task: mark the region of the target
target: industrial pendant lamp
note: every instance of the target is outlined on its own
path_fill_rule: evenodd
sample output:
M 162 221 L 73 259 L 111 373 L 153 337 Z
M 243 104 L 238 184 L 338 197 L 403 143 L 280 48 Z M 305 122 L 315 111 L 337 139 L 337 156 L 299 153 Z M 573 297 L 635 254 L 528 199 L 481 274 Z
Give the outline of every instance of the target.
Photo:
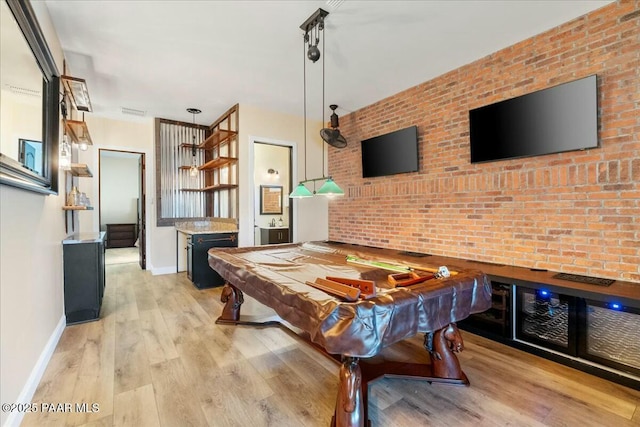
M 306 171 L 307 169 L 307 131 L 306 88 L 306 60 L 307 58 L 314 63 L 322 58 L 323 124 L 324 122 L 324 38 L 322 41 L 322 55 L 318 47 L 320 40 L 320 34 L 324 29 L 324 18 L 329 14 L 325 10 L 319 9 L 311 15 L 300 27 L 304 31 L 303 44 L 303 95 L 304 137 L 305 179 L 299 182 L 298 186 L 293 190 L 289 196 L 291 198 L 304 198 L 311 197 L 315 194 L 326 196 L 335 196 L 344 195 L 344 191 L 334 182 L 332 178 L 323 176 L 319 178 L 307 179 Z M 315 192 L 315 182 L 325 180 L 327 181 Z M 310 182 L 314 182 L 314 192 L 312 193 L 304 184 Z M 322 173 L 324 176 L 324 152 L 325 148 L 323 143 L 322 150 Z
M 192 138 L 192 164 L 189 170 L 190 176 L 194 177 L 198 176 L 199 170 L 196 163 L 196 154 L 197 146 L 195 142 L 196 137 L 195 134 L 195 115 L 201 113 L 201 110 L 194 108 L 188 108 L 187 111 L 192 114 L 194 127 Z

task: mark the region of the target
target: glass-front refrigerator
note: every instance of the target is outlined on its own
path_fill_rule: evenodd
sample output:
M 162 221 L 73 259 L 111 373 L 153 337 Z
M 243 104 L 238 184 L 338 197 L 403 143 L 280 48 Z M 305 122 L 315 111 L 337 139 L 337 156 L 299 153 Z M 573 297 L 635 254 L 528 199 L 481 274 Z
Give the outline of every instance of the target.
M 577 324 L 576 301 L 575 297 L 560 294 L 542 289 L 535 289 L 518 286 L 516 294 L 516 338 L 522 341 L 534 344 L 574 356 L 577 352 L 576 341 L 576 328 Z
M 626 306 L 621 303 L 596 301 L 587 299 L 581 301 L 581 305 L 579 321 L 579 356 L 595 362 L 640 377 L 640 308 Z

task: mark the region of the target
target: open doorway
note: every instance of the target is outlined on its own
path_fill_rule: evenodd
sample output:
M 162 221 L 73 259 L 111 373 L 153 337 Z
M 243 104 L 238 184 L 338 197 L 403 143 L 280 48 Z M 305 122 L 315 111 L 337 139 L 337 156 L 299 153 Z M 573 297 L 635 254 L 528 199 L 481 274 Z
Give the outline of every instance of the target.
M 146 254 L 145 187 L 144 183 L 145 169 L 145 153 L 122 151 L 99 149 L 99 214 L 100 230 L 106 232 L 106 245 L 105 264 L 138 263 L 142 269 L 146 269 Z
M 293 241 L 293 207 L 288 196 L 292 190 L 292 145 L 285 142 L 275 142 L 256 139 L 253 143 L 254 224 L 254 245 L 285 243 Z

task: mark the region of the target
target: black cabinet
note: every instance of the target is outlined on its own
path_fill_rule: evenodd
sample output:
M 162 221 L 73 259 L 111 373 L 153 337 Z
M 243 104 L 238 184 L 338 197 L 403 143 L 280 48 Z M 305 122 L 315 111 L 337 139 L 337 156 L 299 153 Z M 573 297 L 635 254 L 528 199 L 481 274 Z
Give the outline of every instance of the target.
M 496 281 L 491 281 L 492 289 L 492 307 L 484 312 L 470 315 L 470 316 L 457 324 L 462 328 L 484 336 L 489 336 L 493 338 L 500 338 L 511 339 L 511 293 L 512 285 Z
M 261 245 L 270 244 L 289 243 L 289 228 L 261 228 Z
M 208 250 L 214 247 L 237 247 L 237 233 L 215 233 L 213 234 L 195 234 L 187 236 L 187 274 L 189 278 L 197 288 L 201 289 L 222 286 L 224 283 L 224 279 L 208 265 Z
M 622 298 L 618 301 L 614 296 L 525 280 L 513 280 L 513 284 L 506 283 L 506 278 L 489 276 L 492 280 L 493 303 L 491 308 L 482 313 L 474 314 L 457 323 L 460 328 L 611 380 L 632 387 L 638 387 L 640 380 L 640 301 Z
M 67 324 L 79 323 L 98 319 L 105 288 L 105 232 L 98 233 L 76 233 L 63 240 L 64 299 L 66 320 Z

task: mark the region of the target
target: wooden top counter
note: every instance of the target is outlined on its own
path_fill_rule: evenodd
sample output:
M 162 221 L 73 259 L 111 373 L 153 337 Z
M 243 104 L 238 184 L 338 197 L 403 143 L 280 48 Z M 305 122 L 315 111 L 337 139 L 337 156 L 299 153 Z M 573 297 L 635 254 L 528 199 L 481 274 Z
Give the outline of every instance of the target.
M 617 280 L 609 286 L 604 286 L 580 283 L 567 280 L 559 279 L 552 277 L 560 272 L 552 271 L 535 271 L 528 268 L 466 260 L 435 255 L 427 255 L 421 256 L 415 255 L 404 255 L 406 260 L 422 260 L 431 264 L 447 266 L 450 270 L 463 269 L 478 269 L 487 274 L 491 280 L 533 288 L 542 288 L 554 292 L 606 302 L 616 302 L 635 307 L 640 308 L 640 283 Z M 345 244 L 345 246 L 358 246 Z M 401 256 L 402 251 L 397 252 Z

